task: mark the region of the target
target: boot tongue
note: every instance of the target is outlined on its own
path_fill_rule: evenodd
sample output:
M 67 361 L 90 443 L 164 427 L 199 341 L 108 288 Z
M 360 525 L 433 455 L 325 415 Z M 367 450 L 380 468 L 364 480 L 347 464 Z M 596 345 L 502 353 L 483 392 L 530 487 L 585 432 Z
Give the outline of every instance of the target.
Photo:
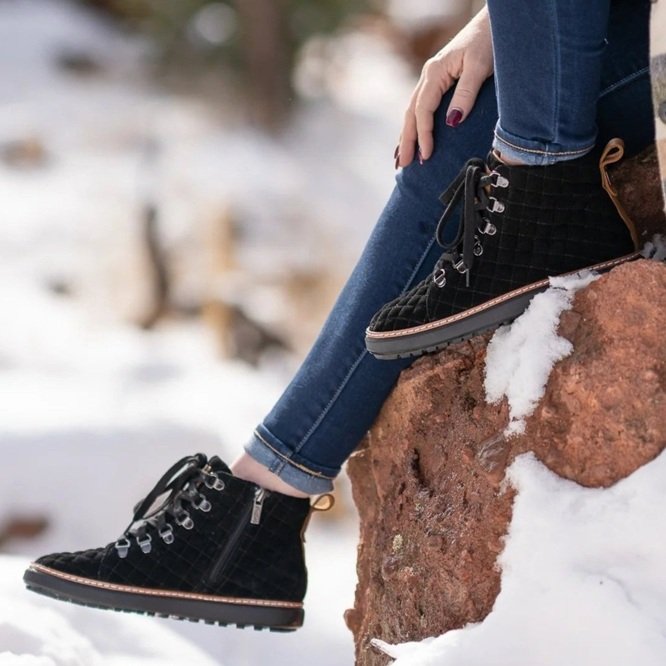
M 221 472 L 229 475 L 233 475 L 228 465 L 217 456 L 212 456 L 207 462 L 211 469 L 215 472 Z

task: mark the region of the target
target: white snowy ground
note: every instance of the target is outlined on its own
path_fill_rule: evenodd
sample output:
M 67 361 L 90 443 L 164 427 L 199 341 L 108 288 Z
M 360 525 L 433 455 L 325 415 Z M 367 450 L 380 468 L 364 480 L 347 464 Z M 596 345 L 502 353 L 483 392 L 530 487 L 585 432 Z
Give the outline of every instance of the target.
M 0 330 L 0 399 L 3 405 L 0 433 L 0 520 L 23 515 L 47 515 L 52 527 L 41 537 L 26 543 L 12 542 L 11 552 L 25 555 L 20 561 L 0 557 L 1 605 L 7 612 L 0 615 L 0 664 L 128 664 L 159 663 L 167 648 L 155 653 L 154 646 L 171 646 L 167 631 L 178 632 L 215 657 L 213 662 L 196 655 L 177 663 L 206 664 L 289 664 L 300 663 L 304 649 L 319 654 L 318 664 L 342 666 L 352 661 L 352 641 L 341 617 L 353 598 L 356 532 L 353 524 L 340 524 L 316 517 L 308 534 L 308 559 L 312 578 L 306 606 L 307 625 L 296 636 L 229 629 L 146 618 L 131 619 L 104 611 L 72 609 L 23 590 L 19 575 L 29 556 L 104 544 L 122 532 L 131 516 L 131 508 L 175 459 L 194 451 L 218 452 L 229 459 L 279 393 L 279 382 L 241 365 L 217 361 L 212 342 L 202 328 L 180 326 L 148 334 L 118 325 L 110 331 L 86 318 L 85 311 L 57 297 L 0 279 L 0 303 L 6 304 L 19 293 L 21 300 L 19 315 Z M 127 644 L 102 640 L 109 635 L 128 637 Z M 27 655 L 49 656 L 53 661 L 28 661 Z M 144 632 L 146 640 L 130 639 Z
M 100 622 L 96 614 L 78 606 L 59 604 L 50 600 L 38 604 L 21 590 L 21 577 L 25 563 L 23 559 L 0 556 L 0 596 L 3 602 L 0 606 L 0 666 L 47 666 L 64 665 L 71 666 L 124 665 L 159 666 L 180 666 L 185 663 L 200 666 L 214 666 L 216 661 L 185 639 L 157 623 L 147 623 L 138 616 L 114 614 Z
M 158 200 L 162 243 L 179 258 L 177 297 L 208 288 L 201 243 L 209 226 L 229 211 L 244 225 L 237 259 L 242 267 L 251 264 L 253 286 L 293 267 L 347 269 L 357 255 L 392 186 L 394 147 L 403 106 L 408 97 L 409 75 L 399 60 L 370 38 L 350 37 L 339 46 L 334 74 L 318 67 L 316 96 L 299 111 L 284 135 L 274 141 L 229 119 L 238 113 L 232 96 L 223 97 L 219 108 L 155 88 L 141 55 L 149 51 L 146 45 L 117 33 L 64 0 L 5 0 L 0 6 L 0 143 L 37 139 L 47 155 L 43 166 L 30 169 L 7 168 L 0 162 L 0 208 L 3 212 L 2 263 L 19 261 L 44 276 L 75 282 L 79 294 L 114 315 L 132 314 L 140 297 L 133 269 L 137 217 L 147 195 Z M 54 64 L 63 53 L 88 55 L 102 66 L 101 73 L 88 77 L 72 76 Z M 37 233 L 42 241 L 37 247 L 33 241 Z
M 594 666 L 663 665 L 666 654 L 666 525 L 662 516 L 666 500 L 666 453 L 609 489 L 587 489 L 553 474 L 530 454 L 519 457 L 508 470 L 507 481 L 518 490 L 504 550 L 497 563 L 502 572 L 501 590 L 491 613 L 482 622 L 416 643 L 390 645 L 376 639 L 375 647 L 396 658 L 395 666 Z M 572 352 L 571 344 L 556 334 L 560 313 L 569 307 L 574 293 L 596 278 L 588 273 L 578 277 L 551 280 L 552 288 L 534 298 L 525 314 L 510 325 L 497 330 L 489 346 L 486 371 L 486 391 L 489 402 L 507 396 L 511 417 L 507 436 L 519 432 L 541 396 L 553 364 Z
M 353 662 L 352 640 L 341 615 L 353 600 L 356 525 L 317 515 L 308 533 L 308 560 L 311 573 L 304 629 L 292 635 L 226 629 L 72 608 L 23 591 L 19 574 L 30 557 L 49 551 L 100 545 L 116 537 L 126 525 L 133 505 L 177 457 L 199 450 L 232 458 L 279 393 L 285 378 L 219 360 L 207 330 L 195 323 L 173 323 L 147 334 L 124 324 L 139 289 L 132 263 L 134 227 L 144 190 L 158 195 L 165 244 L 184 253 L 185 288 L 199 289 L 201 256 L 192 250 L 206 225 L 229 206 L 242 211 L 249 240 L 240 259 L 259 261 L 250 271 L 334 261 L 344 266 L 357 253 L 391 187 L 393 143 L 405 94 L 396 79 L 405 72 L 370 40 L 357 39 L 344 44 L 347 68 L 327 84 L 329 98 L 314 100 L 295 121 L 293 129 L 277 142 L 220 123 L 225 114 L 196 101 L 170 95 L 151 86 L 141 61 L 145 46 L 118 34 L 63 0 L 4 0 L 0 12 L 0 151 L 16 140 L 36 139 L 45 149 L 45 164 L 20 168 L 0 162 L 0 480 L 0 523 L 18 515 L 45 514 L 51 528 L 37 540 L 9 544 L 15 559 L 0 557 L 0 664 L 77 665 L 171 663 L 202 664 L 248 664 L 344 666 Z M 54 65 L 55 56 L 63 51 L 93 55 L 104 71 L 91 79 L 70 76 Z M 73 286 L 73 296 L 57 296 L 46 287 L 55 280 Z M 158 162 L 146 167 L 146 143 L 159 143 Z M 372 88 L 362 84 L 369 59 L 374 58 Z M 185 636 L 212 657 L 203 657 L 173 635 Z

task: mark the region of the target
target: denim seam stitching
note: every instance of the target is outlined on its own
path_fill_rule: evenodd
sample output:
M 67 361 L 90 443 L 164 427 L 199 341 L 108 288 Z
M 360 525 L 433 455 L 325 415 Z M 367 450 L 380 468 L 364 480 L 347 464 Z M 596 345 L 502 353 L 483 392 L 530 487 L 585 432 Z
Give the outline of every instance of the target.
M 549 155 L 574 155 L 583 154 L 590 151 L 594 146 L 596 144 L 592 144 L 584 148 L 572 151 L 553 151 L 525 148 L 514 144 L 502 137 L 495 130 L 494 134 L 496 139 L 501 142 L 516 150 L 524 152 L 548 156 Z
M 611 92 L 624 85 L 629 83 L 640 76 L 650 72 L 649 66 L 641 69 L 628 75 L 616 82 L 612 84 L 605 89 L 599 94 L 599 98 L 603 97 Z
M 365 357 L 368 351 L 364 349 L 357 358 L 331 398 L 318 417 L 302 439 L 294 453 L 298 453 L 306 443 L 319 426 L 338 398 L 341 393 L 344 389 L 360 363 Z
M 555 65 L 555 80 L 557 84 L 553 106 L 552 124 L 555 128 L 554 137 L 554 143 L 559 143 L 559 124 L 557 120 L 560 110 L 560 96 L 562 88 L 561 47 L 559 36 L 559 28 L 560 24 L 557 6 L 550 5 L 554 13 L 555 27 L 554 33 L 558 38 L 554 37 L 555 41 L 556 60 Z
M 337 400 L 360 363 L 368 353 L 366 349 L 364 349 L 354 363 L 329 402 L 322 411 L 309 430 L 295 449 L 293 453 L 299 453 L 303 447 L 321 424 L 321 423 Z M 426 257 L 434 243 L 434 239 L 431 239 L 424 250 L 401 293 L 402 295 L 409 288 L 416 275 L 420 269 Z
M 315 477 L 331 480 L 335 478 L 310 469 L 298 463 L 287 457 L 275 448 L 255 429 L 254 434 L 259 440 L 276 455 L 285 462 Z M 283 469 L 284 465 L 279 470 Z

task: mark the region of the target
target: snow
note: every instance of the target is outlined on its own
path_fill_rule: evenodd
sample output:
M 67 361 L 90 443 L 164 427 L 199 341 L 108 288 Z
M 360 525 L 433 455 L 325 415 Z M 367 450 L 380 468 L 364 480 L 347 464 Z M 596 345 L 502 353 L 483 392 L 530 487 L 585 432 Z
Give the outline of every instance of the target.
M 466 0 L 448 0 L 444 3 L 439 0 L 387 0 L 387 12 L 396 23 L 405 29 L 416 31 L 431 29 L 434 24 L 462 16 L 468 16 L 470 11 L 470 2 Z
M 641 251 L 642 256 L 653 260 L 662 261 L 666 260 L 666 236 L 659 234 L 655 234 L 650 241 L 646 242 Z
M 174 460 L 199 450 L 231 460 L 279 395 L 285 380 L 283 365 L 253 367 L 220 359 L 213 332 L 197 320 L 171 319 L 149 333 L 129 324 L 142 288 L 134 264 L 137 216 L 146 195 L 159 198 L 162 239 L 167 250 L 178 256 L 177 296 L 209 288 L 200 251 L 207 225 L 232 208 L 245 225 L 237 259 L 258 299 L 280 274 L 302 266 L 329 266 L 346 273 L 391 187 L 391 153 L 400 114 L 378 104 L 376 115 L 342 110 L 323 98 L 313 101 L 296 116 L 293 128 L 275 140 L 227 122 L 226 109 L 211 109 L 204 101 L 164 92 L 150 82 L 144 61 L 147 45 L 120 34 L 75 4 L 54 0 L 8 0 L 0 4 L 0 76 L 6 84 L 0 92 L 0 158 L 7 142 L 34 138 L 44 147 L 44 162 L 20 168 L 0 159 L 0 307 L 4 315 L 0 333 L 0 453 L 0 528 L 13 517 L 45 516 L 50 523 L 45 533 L 29 541 L 11 540 L 0 560 L 0 665 L 147 664 L 302 664 L 304 655 L 316 653 L 319 666 L 342 666 L 353 662 L 352 637 L 341 616 L 353 604 L 356 525 L 344 481 L 339 486 L 339 503 L 347 506 L 346 517 L 315 516 L 307 534 L 307 554 L 310 578 L 305 627 L 291 636 L 115 614 L 52 601 L 24 590 L 20 578 L 28 559 L 47 552 L 100 546 L 115 538 L 127 526 L 132 508 Z M 89 54 L 103 69 L 91 78 L 72 76 L 53 63 L 62 51 Z M 58 295 L 49 287 L 55 281 L 70 287 L 70 295 Z M 359 80 L 352 62 L 341 87 Z M 322 159 L 321 146 L 329 146 L 328 158 Z
M 662 666 L 666 650 L 666 525 L 662 516 L 666 493 L 666 453 L 609 489 L 588 489 L 554 475 L 529 453 L 516 459 L 509 470 L 508 480 L 518 491 L 504 551 L 498 560 L 502 571 L 501 591 L 490 614 L 483 621 L 422 642 L 393 646 L 377 641 L 375 646 L 395 658 L 394 666 L 557 666 L 628 666 Z
M 0 94 L 0 150 L 5 142 L 35 140 L 45 150 L 44 164 L 19 170 L 0 162 L 0 206 L 3 211 L 3 241 L 0 264 L 7 268 L 29 270 L 43 279 L 61 279 L 76 286 L 77 293 L 108 318 L 130 319 L 142 297 L 136 283 L 137 220 L 148 197 L 158 201 L 161 240 L 180 268 L 174 278 L 175 298 L 185 300 L 195 293 L 211 293 L 210 276 L 200 268 L 209 259 L 199 250 L 211 227 L 227 214 L 243 228 L 234 259 L 240 267 L 249 267 L 245 290 L 270 285 L 295 268 L 331 273 L 338 281 L 347 275 L 391 189 L 394 170 L 391 156 L 399 131 L 400 110 L 407 100 L 411 74 L 378 40 L 349 36 L 335 64 L 326 66 L 324 91 L 297 111 L 289 128 L 273 139 L 237 122 L 237 102 L 227 94 L 217 106 L 160 89 L 152 82 L 145 62 L 148 46 L 120 34 L 73 3 L 55 0 L 8 0 L 0 5 L 0 76 L 5 83 Z M 88 55 L 102 67 L 98 75 L 78 78 L 53 64 L 68 52 Z M 367 63 L 372 63 L 374 88 L 368 92 Z
M 23 646 L 18 637 L 32 635 L 21 655 L 35 655 L 37 635 L 53 656 L 53 665 L 99 663 L 76 654 L 79 661 L 72 661 L 62 646 L 68 644 L 111 659 L 95 642 L 90 648 L 91 634 L 108 635 L 121 631 L 117 613 L 77 609 L 87 620 L 67 620 L 70 607 L 21 590 L 20 575 L 30 555 L 102 545 L 117 537 L 131 518 L 131 508 L 175 459 L 198 450 L 232 459 L 252 429 L 279 394 L 281 381 L 238 363 L 220 362 L 207 331 L 195 325 L 172 324 L 149 334 L 121 324 L 110 328 L 98 322 L 81 306 L 25 284 L 0 282 L 0 297 L 21 296 L 21 308 L 0 332 L 0 392 L 3 403 L 0 439 L 3 461 L 0 470 L 0 521 L 16 516 L 47 516 L 50 526 L 46 533 L 28 542 L 13 541 L 4 548 L 24 557 L 16 562 L 0 558 L 0 576 L 15 586 L 0 590 L 3 608 L 50 608 L 49 624 L 33 626 L 30 612 L 12 614 L 13 622 L 0 633 L 0 665 L 11 645 Z M 317 514 L 308 532 L 307 555 L 311 574 L 306 606 L 306 624 L 296 637 L 142 618 L 133 619 L 127 631 L 173 632 L 187 637 L 223 664 L 298 663 L 302 649 L 322 650 L 320 664 L 339 666 L 351 662 L 352 642 L 341 615 L 353 602 L 356 531 L 353 522 L 341 523 Z M 56 631 L 55 614 L 62 614 L 65 629 Z M 147 649 L 141 659 L 160 658 Z M 133 663 L 125 654 L 118 663 Z M 82 632 L 77 639 L 70 625 Z M 186 660 L 179 663 L 210 663 Z
M 97 615 L 82 607 L 58 602 L 26 593 L 21 581 L 25 560 L 0 555 L 0 595 L 4 602 L 0 608 L 0 666 L 96 666 L 100 664 L 107 666 L 180 666 L 187 663 L 196 666 L 223 666 L 223 662 L 216 662 L 190 642 L 176 635 L 162 624 L 144 622 L 141 617 L 122 614 L 113 614 L 103 622 L 99 622 Z
M 543 395 L 550 372 L 554 364 L 569 355 L 573 349 L 571 343 L 557 333 L 561 313 L 570 307 L 575 293 L 599 277 L 587 270 L 575 275 L 564 278 L 551 278 L 549 289 L 533 298 L 524 314 L 511 324 L 498 329 L 488 345 L 485 372 L 485 388 L 487 402 L 494 404 L 506 397 L 509 407 L 509 423 L 505 431 L 506 437 L 524 432 L 526 419 L 533 411 Z

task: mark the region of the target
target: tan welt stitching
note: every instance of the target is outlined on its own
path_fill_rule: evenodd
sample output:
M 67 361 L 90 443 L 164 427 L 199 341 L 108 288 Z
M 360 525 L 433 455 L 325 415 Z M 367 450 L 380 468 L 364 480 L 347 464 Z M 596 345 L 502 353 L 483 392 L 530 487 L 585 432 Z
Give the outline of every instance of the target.
M 278 607 L 300 609 L 303 604 L 296 602 L 283 602 L 260 599 L 250 599 L 226 597 L 194 593 L 189 593 L 172 590 L 161 590 L 153 588 L 143 588 L 104 582 L 68 574 L 36 563 L 31 563 L 29 568 L 37 572 L 57 577 L 75 583 L 113 591 L 147 595 L 159 597 L 176 598 L 240 605 L 252 605 L 266 607 Z
M 538 288 L 549 285 L 550 277 L 546 279 L 527 285 L 457 314 L 448 318 L 406 329 L 384 332 L 374 332 L 369 329 L 365 330 L 367 337 L 376 339 L 407 336 L 446 326 L 489 309 L 506 301 Z M 559 278 L 571 276 L 586 270 L 601 270 L 612 267 L 639 257 L 641 253 L 635 252 L 623 257 L 555 276 Z

